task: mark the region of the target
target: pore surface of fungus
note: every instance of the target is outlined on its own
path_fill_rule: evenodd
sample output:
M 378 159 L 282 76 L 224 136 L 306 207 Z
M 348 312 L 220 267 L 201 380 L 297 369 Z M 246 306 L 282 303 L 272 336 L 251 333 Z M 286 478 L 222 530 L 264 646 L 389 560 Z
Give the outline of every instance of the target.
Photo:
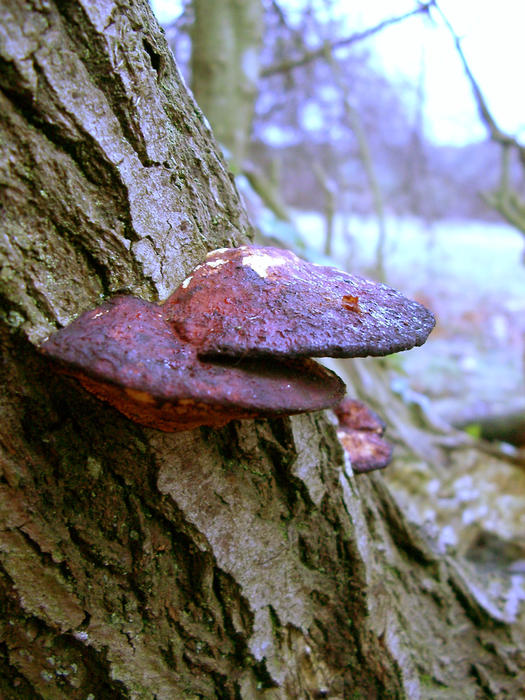
M 162 307 L 130 296 L 119 296 L 83 314 L 68 326 L 52 335 L 40 348 L 43 354 L 52 359 L 60 371 L 77 379 L 87 390 L 111 404 L 134 421 L 166 431 L 188 430 L 201 425 L 220 426 L 234 419 L 275 416 L 317 410 L 331 406 L 341 400 L 345 390 L 344 384 L 336 375 L 310 359 L 283 359 L 266 358 L 262 361 L 221 359 L 215 362 L 199 360 L 195 346 L 179 338 L 165 318 Z
M 221 249 L 211 252 L 164 304 L 165 314 L 181 337 L 196 346 L 201 356 L 282 357 L 358 357 L 388 354 L 423 344 L 435 323 L 432 313 L 420 304 L 384 285 L 336 269 L 303 261 L 291 252 L 269 247 L 245 246 L 235 249 Z

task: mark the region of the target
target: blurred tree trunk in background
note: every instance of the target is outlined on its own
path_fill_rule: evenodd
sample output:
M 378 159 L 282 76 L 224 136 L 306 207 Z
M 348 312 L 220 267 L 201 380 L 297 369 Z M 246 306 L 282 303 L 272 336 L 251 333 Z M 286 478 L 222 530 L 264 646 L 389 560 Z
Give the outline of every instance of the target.
M 23 5 L 16 0 L 0 0 L 0 174 L 2 185 L 0 256 L 0 696 L 5 699 L 120 698 L 172 700 L 176 698 L 517 698 L 525 684 L 522 630 L 485 602 L 456 560 L 437 556 L 407 523 L 378 475 L 355 478 L 324 413 L 270 421 L 240 421 L 215 431 L 206 428 L 174 435 L 143 428 L 81 391 L 72 381 L 53 375 L 34 347 L 50 332 L 120 289 L 151 300 L 166 298 L 210 249 L 247 243 L 251 230 L 223 161 L 199 110 L 182 85 L 167 45 L 145 1 L 95 3 L 84 0 Z
M 191 4 L 193 13 L 193 22 L 191 30 L 191 85 L 195 98 L 211 124 L 215 136 L 224 150 L 230 167 L 236 174 L 243 172 L 253 189 L 278 219 L 289 222 L 289 215 L 281 200 L 276 184 L 269 179 L 247 159 L 256 99 L 259 92 L 260 57 L 264 29 L 264 14 L 261 0 L 193 0 Z
M 368 137 L 359 113 L 352 103 L 348 87 L 341 73 L 340 68 L 335 59 L 331 50 L 327 48 L 326 53 L 326 59 L 332 70 L 335 82 L 341 94 L 343 109 L 347 126 L 353 133 L 356 140 L 358 153 L 366 178 L 372 199 L 373 211 L 377 224 L 377 240 L 373 273 L 374 277 L 380 281 L 385 282 L 386 276 L 385 261 L 387 234 L 385 211 L 383 197 L 379 180 L 376 174 Z
M 258 92 L 259 62 L 263 31 L 263 10 L 261 0 L 193 0 L 194 23 L 192 29 L 191 86 L 196 99 L 209 120 L 217 139 L 227 150 L 230 163 L 237 171 L 242 165 L 250 138 L 255 99 Z

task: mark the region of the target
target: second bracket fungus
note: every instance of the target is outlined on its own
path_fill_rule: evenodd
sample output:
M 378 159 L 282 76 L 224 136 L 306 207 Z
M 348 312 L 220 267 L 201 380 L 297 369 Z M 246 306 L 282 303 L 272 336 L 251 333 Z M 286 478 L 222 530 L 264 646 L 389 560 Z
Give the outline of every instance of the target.
M 338 437 L 343 447 L 350 457 L 353 472 L 362 473 L 385 468 L 391 462 L 393 447 L 382 437 L 386 427 L 381 418 L 362 402 L 347 397 L 333 409 L 338 419 L 339 426 L 337 430 Z
M 423 344 L 435 323 L 432 313 L 423 306 L 387 286 L 336 269 L 303 261 L 291 252 L 269 247 L 245 246 L 212 251 L 164 304 L 165 313 L 181 336 L 199 348 L 199 354 L 205 356 L 340 357 L 382 356 Z
M 41 352 L 53 361 L 58 370 L 77 379 L 89 391 L 109 403 L 136 422 L 165 431 L 189 430 L 201 425 L 220 426 L 234 419 L 289 415 L 336 406 L 344 397 L 345 385 L 336 375 L 309 358 L 316 356 L 348 357 L 387 354 L 422 344 L 434 325 L 434 318 L 427 309 L 390 288 L 331 268 L 307 263 L 290 252 L 268 247 L 246 246 L 235 249 L 221 249 L 211 252 L 162 306 L 131 297 L 119 296 L 84 314 L 41 344 Z

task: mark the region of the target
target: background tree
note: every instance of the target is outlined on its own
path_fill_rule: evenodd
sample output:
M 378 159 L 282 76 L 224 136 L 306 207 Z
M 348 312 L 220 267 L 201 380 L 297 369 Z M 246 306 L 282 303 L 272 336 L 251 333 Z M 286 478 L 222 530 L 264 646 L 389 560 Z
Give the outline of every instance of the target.
M 263 9 L 260 0 L 194 0 L 191 5 L 194 16 L 191 33 L 192 46 L 191 59 L 191 84 L 194 95 L 210 121 L 219 141 L 228 152 L 232 167 L 240 168 L 245 159 L 251 132 L 255 99 L 258 91 L 259 66 L 263 29 Z
M 252 231 L 225 166 L 198 107 L 185 90 L 164 39 L 146 3 L 47 2 L 29 7 L 12 0 L 1 0 L 0 167 L 2 190 L 0 365 L 0 694 L 6 698 L 201 698 L 430 697 L 517 697 L 524 684 L 523 628 L 484 597 L 465 564 L 438 555 L 404 519 L 380 477 L 355 478 L 344 458 L 332 425 L 324 414 L 233 423 L 216 432 L 206 428 L 170 435 L 136 425 L 52 372 L 35 347 L 48 333 L 122 289 L 150 300 L 165 299 L 209 249 L 246 243 Z
M 416 3 L 412 11 L 389 19 L 361 32 L 349 32 L 344 23 L 330 19 L 329 4 L 304 2 L 290 7 L 270 0 L 258 4 L 264 8 L 264 36 L 261 52 L 250 147 L 242 163 L 236 163 L 235 171 L 244 173 L 265 204 L 280 219 L 289 220 L 288 208 L 323 210 L 327 189 L 319 184 L 319 172 L 311 168 L 312 161 L 321 164 L 327 179 L 324 185 L 336 184 L 339 208 L 358 214 L 375 214 L 377 210 L 377 187 L 382 197 L 385 214 L 422 216 L 427 222 L 446 218 L 495 220 L 496 216 L 478 195 L 497 186 L 498 150 L 487 142 L 460 147 L 437 145 L 429 141 L 417 112 L 424 86 L 389 82 L 376 68 L 367 49 L 366 39 L 382 31 L 394 32 L 398 22 L 432 21 L 434 3 Z M 189 81 L 193 81 L 191 66 L 191 45 L 185 39 L 193 33 L 205 39 L 207 28 L 192 29 L 194 16 L 192 3 L 187 2 L 185 13 L 167 29 L 171 45 Z M 217 133 L 241 123 L 234 108 L 227 114 L 224 126 L 217 121 L 220 106 L 232 86 L 215 90 L 216 106 L 211 105 L 211 88 L 204 109 Z M 370 187 L 366 169 L 360 161 L 360 140 L 348 123 L 347 105 L 349 101 L 360 120 L 375 174 L 376 187 Z M 222 65 L 240 40 L 232 41 L 233 29 L 226 47 L 221 40 L 212 41 L 206 52 L 214 52 L 216 65 Z M 253 81 L 249 89 L 237 91 L 237 97 L 253 100 Z M 220 141 L 232 152 L 226 138 L 220 134 Z M 208 75 L 199 71 L 198 84 Z M 200 87 L 192 83 L 195 95 Z

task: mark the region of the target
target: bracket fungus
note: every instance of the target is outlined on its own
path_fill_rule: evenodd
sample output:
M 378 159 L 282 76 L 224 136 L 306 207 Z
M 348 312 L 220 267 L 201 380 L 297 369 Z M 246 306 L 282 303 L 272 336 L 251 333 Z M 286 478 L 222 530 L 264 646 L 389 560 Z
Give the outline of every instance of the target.
M 193 429 L 201 425 L 217 427 L 235 419 L 289 415 L 332 407 L 342 402 L 346 386 L 338 376 L 309 358 L 324 356 L 349 357 L 386 354 L 424 343 L 435 322 L 429 310 L 387 287 L 332 268 L 306 263 L 290 252 L 267 247 L 245 246 L 234 249 L 220 249 L 212 252 L 161 306 L 129 296 L 118 296 L 85 313 L 39 346 L 42 353 L 53 361 L 58 370 L 77 379 L 84 388 L 109 403 L 136 422 L 168 432 Z
M 204 356 L 347 357 L 381 356 L 423 344 L 435 323 L 432 313 L 420 304 L 384 285 L 336 269 L 303 261 L 292 252 L 269 247 L 244 246 L 234 249 L 221 249 L 211 252 L 164 304 L 165 312 L 180 336 L 199 347 L 199 354 Z
M 284 360 L 268 358 L 261 362 L 251 360 L 201 361 L 194 346 L 180 339 L 165 319 L 160 306 L 129 296 L 118 296 L 93 310 L 87 311 L 65 328 L 52 335 L 39 349 L 54 361 L 59 371 L 77 379 L 84 388 L 112 405 L 135 422 L 169 432 L 192 429 L 202 425 L 219 427 L 234 419 L 268 417 L 312 411 L 332 406 L 344 396 L 345 386 L 338 376 L 308 358 Z
M 350 457 L 353 472 L 362 473 L 385 468 L 390 463 L 393 449 L 391 444 L 382 438 L 386 426 L 381 418 L 362 402 L 347 397 L 333 409 L 338 421 L 337 435 L 343 447 Z

